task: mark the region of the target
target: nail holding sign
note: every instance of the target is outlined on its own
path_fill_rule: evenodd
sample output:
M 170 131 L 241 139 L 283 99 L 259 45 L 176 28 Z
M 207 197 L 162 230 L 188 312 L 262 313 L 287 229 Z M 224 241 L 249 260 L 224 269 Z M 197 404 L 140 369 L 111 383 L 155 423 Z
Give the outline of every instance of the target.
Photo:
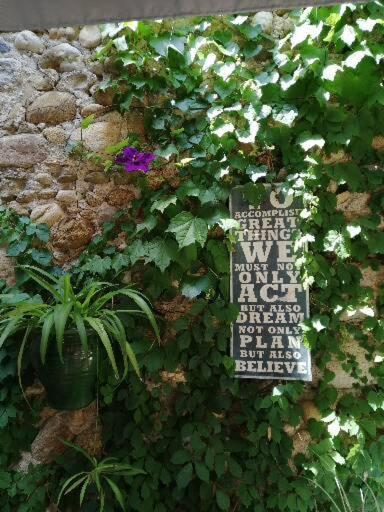
M 231 253 L 231 302 L 239 307 L 239 314 L 232 328 L 231 355 L 235 360 L 235 376 L 241 378 L 301 380 L 308 381 L 312 380 L 310 352 L 303 344 L 300 323 L 309 317 L 309 292 L 303 288 L 299 272 L 295 266 L 295 256 L 293 252 L 293 237 L 302 207 L 301 199 L 288 194 L 277 188 L 272 189 L 269 185 L 265 185 L 267 192 L 265 201 L 256 209 L 244 199 L 241 187 L 237 187 L 232 190 L 230 202 L 231 215 L 240 225 L 235 251 Z

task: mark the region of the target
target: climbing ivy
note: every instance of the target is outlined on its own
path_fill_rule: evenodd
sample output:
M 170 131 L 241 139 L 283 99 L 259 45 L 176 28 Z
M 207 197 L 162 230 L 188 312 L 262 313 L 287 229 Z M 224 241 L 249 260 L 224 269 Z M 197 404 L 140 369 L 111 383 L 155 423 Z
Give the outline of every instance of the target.
M 132 464 L 142 464 L 149 476 L 135 479 L 127 493 L 133 510 L 208 510 L 301 511 L 333 509 L 324 493 L 308 483 L 314 479 L 335 496 L 337 474 L 357 507 L 360 478 L 372 477 L 375 485 L 382 485 L 383 423 L 383 371 L 380 364 L 384 335 L 382 315 L 383 296 L 359 285 L 364 268 L 378 269 L 383 262 L 384 236 L 380 226 L 383 209 L 382 132 L 384 95 L 382 86 L 383 4 L 378 2 L 364 6 L 348 5 L 304 10 L 293 14 L 294 29 L 277 42 L 245 15 L 105 26 L 106 44 L 96 57 L 116 63 L 115 77 L 104 85 L 115 90 L 116 106 L 124 113 L 136 108 L 144 111 L 148 137 L 146 150 L 155 150 L 159 157 L 155 174 L 173 169 L 181 181 L 177 189 L 165 179 L 162 187 L 153 190 L 151 179 L 137 178 L 142 195 L 133 207 L 125 227 L 127 248 L 101 258 L 107 265 L 102 274 L 130 265 L 133 276 L 156 301 L 169 301 L 172 309 L 183 303 L 182 296 L 195 300 L 190 310 L 174 322 L 163 346 L 148 353 L 142 343 L 137 345 L 149 383 L 145 391 L 137 382 L 130 391 L 121 387 L 105 417 L 109 430 L 108 446 L 126 450 Z M 299 261 L 305 283 L 311 287 L 311 318 L 305 325 L 305 337 L 322 376 L 313 397 L 320 414 L 307 418 L 301 435 L 309 434 L 311 441 L 306 455 L 299 453 L 292 459 L 292 441 L 287 426 L 300 427 L 302 419 L 301 400 L 309 395 L 301 383 L 261 384 L 233 380 L 233 365 L 228 356 L 229 324 L 237 315 L 229 303 L 228 288 L 229 254 L 234 238 L 227 203 L 232 186 L 241 185 L 246 198 L 255 205 L 262 201 L 264 184 L 280 182 L 303 198 L 301 233 L 295 245 L 304 252 Z M 370 207 L 359 217 L 344 216 L 337 203 L 342 194 L 370 194 Z M 356 389 L 341 396 L 332 385 L 335 374 L 326 367 L 331 360 L 339 360 L 342 368 L 356 378 Z M 364 373 L 344 345 L 352 343 L 365 349 L 371 371 Z M 360 322 L 343 321 L 356 310 L 364 316 Z M 133 421 L 126 423 L 123 404 L 133 415 Z M 368 377 L 375 379 L 367 389 Z
M 1 228 L 0 235 L 0 245 L 7 245 L 7 256 L 18 258 L 19 263 L 31 263 L 46 266 L 50 264 L 52 260 L 52 254 L 45 248 L 50 236 L 49 227 L 45 224 L 34 224 L 28 216 L 19 216 L 13 211 L 0 205 L 0 224 Z
M 150 296 L 163 324 L 163 342 L 157 347 L 143 324 L 127 320 L 142 370 L 144 383 L 133 375 L 117 389 L 113 380 L 102 388 L 103 406 L 101 412 L 107 453 L 146 471 L 146 475 L 124 478 L 120 485 L 129 511 L 208 511 L 301 512 L 334 510 L 323 488 L 338 501 L 336 474 L 354 507 L 359 506 L 361 482 L 368 480 L 375 494 L 382 497 L 384 448 L 384 376 L 382 364 L 384 335 L 384 294 L 359 285 L 364 269 L 378 270 L 383 263 L 384 235 L 382 228 L 384 177 L 382 169 L 384 105 L 383 78 L 384 9 L 381 1 L 369 4 L 311 8 L 291 13 L 295 28 L 277 41 L 246 15 L 112 24 L 104 26 L 105 45 L 94 57 L 115 66 L 115 72 L 102 88 L 115 90 L 115 107 L 125 114 L 137 110 L 144 114 L 148 136 L 139 149 L 157 152 L 158 158 L 150 175 L 131 177 L 142 194 L 127 211 L 119 213 L 90 244 L 74 270 L 79 284 L 95 277 L 113 281 L 132 279 Z M 232 186 L 242 186 L 245 198 L 257 206 L 263 198 L 264 183 L 278 183 L 302 196 L 304 205 L 299 235 L 296 242 L 303 279 L 311 290 L 311 318 L 305 324 L 305 338 L 311 349 L 319 374 L 314 390 L 299 382 L 239 381 L 233 378 L 233 363 L 228 354 L 230 325 L 238 313 L 229 301 L 229 255 L 234 243 L 236 223 L 230 218 L 227 202 Z M 342 394 L 332 385 L 335 376 L 328 364 L 335 360 L 357 380 L 353 390 Z M 359 217 L 341 213 L 340 198 L 363 197 L 369 194 L 369 205 Z M 347 349 L 351 343 L 364 349 L 371 371 L 364 371 Z M 56 479 L 51 479 L 50 496 L 57 494 L 56 481 L 75 467 L 61 459 L 55 467 Z M 303 400 L 315 402 L 309 414 Z M 307 451 L 296 449 L 301 442 L 309 443 Z M 365 510 L 376 510 L 369 497 Z

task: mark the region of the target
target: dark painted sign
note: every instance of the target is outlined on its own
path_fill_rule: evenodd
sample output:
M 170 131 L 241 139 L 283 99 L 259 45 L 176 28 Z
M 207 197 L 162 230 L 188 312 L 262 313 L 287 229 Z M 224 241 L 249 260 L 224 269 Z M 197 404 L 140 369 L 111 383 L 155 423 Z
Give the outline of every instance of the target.
M 256 209 L 245 200 L 240 188 L 233 188 L 230 202 L 231 216 L 240 223 L 235 251 L 231 255 L 231 302 L 239 307 L 239 315 L 232 328 L 231 354 L 236 364 L 236 377 L 242 378 L 311 380 L 311 363 L 309 350 L 303 345 L 300 323 L 309 316 L 309 292 L 303 289 L 299 273 L 295 266 L 295 257 L 293 253 L 293 235 L 301 209 L 301 200 L 267 185 L 267 199 Z

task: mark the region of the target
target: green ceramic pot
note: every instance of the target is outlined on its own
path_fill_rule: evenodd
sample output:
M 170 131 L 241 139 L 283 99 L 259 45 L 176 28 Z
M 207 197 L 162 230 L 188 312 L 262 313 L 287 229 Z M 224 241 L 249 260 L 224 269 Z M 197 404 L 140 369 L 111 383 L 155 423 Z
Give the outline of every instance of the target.
M 39 378 L 46 390 L 48 403 L 52 408 L 60 410 L 75 410 L 83 408 L 90 404 L 95 398 L 95 389 L 97 373 L 97 364 L 96 343 L 94 338 L 88 337 L 89 352 L 83 350 L 77 331 L 67 331 L 64 336 L 63 351 L 63 363 L 59 357 L 55 339 L 50 340 L 47 351 L 45 364 L 42 363 L 40 356 L 40 338 L 36 338 L 32 348 L 32 359 Z

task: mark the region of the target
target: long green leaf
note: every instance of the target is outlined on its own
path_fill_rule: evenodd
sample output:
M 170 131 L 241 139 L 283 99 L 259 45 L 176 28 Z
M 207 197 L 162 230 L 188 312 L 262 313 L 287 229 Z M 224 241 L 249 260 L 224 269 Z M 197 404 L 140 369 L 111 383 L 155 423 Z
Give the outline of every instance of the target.
M 135 302 L 135 303 L 145 315 L 148 319 L 154 331 L 159 342 L 160 342 L 160 336 L 158 327 L 154 316 L 143 294 L 135 290 L 126 287 L 121 289 L 108 293 L 104 295 L 94 303 L 94 310 L 98 311 L 109 301 L 114 297 L 119 295 L 123 295 L 128 297 Z
M 105 288 L 109 288 L 114 285 L 111 284 L 111 283 L 103 281 L 93 281 L 81 289 L 77 296 L 80 297 L 78 298 L 85 297 L 89 294 L 91 290 L 96 289 L 97 291 L 101 291 Z
M 64 495 L 66 495 L 73 491 L 75 489 L 80 485 L 84 482 L 83 481 L 87 479 L 87 475 L 79 478 L 79 479 L 72 483 L 72 484 L 69 488 L 68 487 L 64 493 Z
M 111 291 L 101 296 L 94 302 L 93 306 L 96 310 L 100 310 L 104 305 L 110 301 L 115 297 L 119 295 L 123 295 L 124 293 L 122 292 L 127 291 L 132 292 L 144 298 L 146 297 L 138 291 L 137 290 L 133 290 L 127 286 L 126 287 Z
M 38 317 L 42 314 L 44 314 L 44 311 L 51 307 L 47 304 L 34 304 L 26 303 L 24 304 L 19 304 L 11 309 L 6 313 L 4 313 L 5 317 L 7 318 L 18 316 L 22 317 L 26 314 L 31 314 L 29 315 Z
M 120 290 L 122 294 L 131 298 L 136 304 L 145 314 L 150 322 L 153 329 L 159 342 L 160 342 L 160 335 L 158 327 L 154 316 L 147 302 L 143 299 L 141 295 L 136 292 L 132 290 L 124 290 Z
M 127 476 L 128 474 L 133 475 L 141 474 L 145 474 L 147 473 L 143 470 L 133 467 L 132 466 L 128 464 L 120 463 L 108 464 L 102 463 L 98 465 L 98 470 L 112 474 L 119 474 L 123 471 Z
M 126 350 L 128 355 L 129 361 L 130 361 L 135 372 L 141 381 L 141 375 L 139 366 L 137 360 L 136 356 L 131 346 L 127 341 L 126 343 Z
M 82 503 L 84 499 L 86 490 L 90 482 L 90 476 L 88 476 L 85 481 L 82 487 L 80 494 L 80 500 L 79 498 L 80 508 L 82 505 Z
M 119 488 L 112 480 L 105 476 L 104 477 L 105 479 L 109 485 L 112 490 L 112 491 L 115 496 L 115 497 L 123 511 L 125 512 L 125 507 L 123 499 L 123 497 Z
M 100 511 L 98 512 L 104 512 L 105 502 L 105 495 L 103 490 L 101 490 L 100 497 Z
M 73 475 L 66 480 L 61 488 L 56 504 L 58 506 L 63 495 L 65 491 L 68 487 L 74 480 L 82 475 L 86 474 L 88 474 L 84 471 Z
M 38 273 L 54 282 L 57 286 L 59 279 L 46 271 L 40 268 L 33 265 L 20 265 L 17 267 L 24 269 L 31 270 Z
M 90 287 L 85 289 L 87 292 L 86 296 L 81 306 L 85 309 L 89 307 L 92 298 L 103 290 L 111 287 L 111 283 L 101 282 L 94 282 Z M 80 291 L 79 298 L 83 296 L 85 294 L 81 292 Z
M 127 373 L 128 369 L 128 355 L 126 349 L 126 336 L 124 327 L 122 323 L 115 313 L 111 311 L 105 311 L 106 318 L 101 320 L 108 325 L 111 332 L 113 336 L 118 343 L 119 344 L 123 359 L 123 364 L 124 370 L 121 379 L 122 380 L 124 379 Z
M 22 394 L 24 398 L 31 410 L 32 410 L 32 408 L 24 392 L 24 388 L 23 388 L 21 375 L 22 365 L 22 361 L 24 353 L 26 343 L 29 337 L 32 327 L 30 324 L 26 329 L 20 348 L 17 359 L 17 369 L 19 385 L 22 392 Z
M 104 458 L 98 465 L 99 468 L 100 466 L 100 465 L 113 462 L 116 463 L 117 463 L 118 459 L 117 457 L 106 457 L 108 458 Z
M 114 371 L 117 376 L 119 375 L 111 343 L 108 335 L 100 319 L 88 317 L 85 317 L 84 320 L 95 330 L 104 346 L 111 364 Z
M 94 467 L 98 464 L 97 463 L 96 459 L 92 457 L 83 449 L 77 445 L 69 441 L 59 438 L 60 442 L 69 447 L 73 449 L 84 456 L 86 458 L 87 458 Z
M 54 308 L 54 319 L 56 334 L 57 349 L 59 354 L 60 359 L 63 363 L 63 345 L 64 333 L 67 321 L 70 313 L 73 306 L 73 302 L 66 304 L 57 304 Z
M 19 316 L 11 318 L 7 323 L 6 326 L 2 332 L 1 336 L 0 337 L 0 348 L 1 348 L 3 344 L 9 336 L 15 332 L 20 321 L 20 316 Z
M 102 484 L 101 486 L 100 476 L 97 470 L 97 466 L 93 471 L 92 473 L 97 489 L 99 493 L 100 495 L 102 491 Z
M 69 300 L 73 299 L 73 293 L 71 285 L 70 278 L 69 274 L 67 274 L 62 277 L 64 297 L 64 302 L 68 302 Z M 71 292 L 72 290 L 72 294 Z
M 33 271 L 29 270 L 27 266 L 23 268 L 27 268 L 26 271 L 27 275 L 36 282 L 43 288 L 50 292 L 53 297 L 58 301 L 62 301 L 63 299 L 62 295 L 60 295 L 59 291 L 51 284 L 44 279 Z
M 74 315 L 73 315 L 79 335 L 82 346 L 84 351 L 87 352 L 88 350 L 88 340 L 85 326 L 83 317 L 78 313 L 74 313 Z
M 42 363 L 45 364 L 46 356 L 47 349 L 50 335 L 54 321 L 54 315 L 55 314 L 51 313 L 45 318 L 42 329 L 42 334 L 40 344 L 40 355 Z
M 100 311 L 103 306 L 114 298 L 118 293 L 118 291 L 112 291 L 103 295 L 93 302 L 91 310 L 93 314 L 94 314 L 99 311 Z

